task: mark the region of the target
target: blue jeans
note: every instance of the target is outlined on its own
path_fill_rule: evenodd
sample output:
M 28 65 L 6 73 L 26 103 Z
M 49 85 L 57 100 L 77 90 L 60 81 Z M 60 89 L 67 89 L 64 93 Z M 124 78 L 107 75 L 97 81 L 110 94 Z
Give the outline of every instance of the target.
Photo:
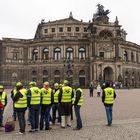
M 3 115 L 4 109 L 1 109 L 0 112 L 0 126 L 2 126 L 3 119 Z
M 51 106 L 43 106 L 41 107 L 41 111 L 40 124 L 40 130 L 43 130 L 44 126 L 44 120 L 45 122 L 45 129 L 49 128 L 50 114 L 50 112 Z
M 61 120 L 60 112 L 59 109 L 58 104 L 53 104 L 52 109 L 52 123 L 56 124 L 55 123 L 56 117 L 56 113 L 58 110 L 58 122 L 62 121 Z
M 82 128 L 82 122 L 80 114 L 80 106 L 74 105 L 75 113 L 77 125 L 76 127 L 78 128 Z
M 38 129 L 39 122 L 39 118 L 40 108 L 36 109 L 31 108 L 30 111 L 30 117 L 31 121 L 30 119 L 31 123 L 31 129 Z
M 112 123 L 112 112 L 113 106 L 105 106 L 106 113 L 108 124 L 109 125 L 113 124 Z

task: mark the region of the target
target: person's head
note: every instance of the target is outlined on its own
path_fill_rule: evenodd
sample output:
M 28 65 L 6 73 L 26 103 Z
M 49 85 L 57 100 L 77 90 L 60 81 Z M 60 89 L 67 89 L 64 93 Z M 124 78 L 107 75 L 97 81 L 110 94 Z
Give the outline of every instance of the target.
M 55 83 L 54 86 L 55 89 L 58 89 L 59 88 L 59 84 L 57 83 Z
M 16 89 L 19 90 L 22 88 L 23 88 L 23 84 L 21 82 L 17 82 L 16 85 Z
M 110 82 L 108 81 L 106 81 L 105 85 L 106 89 L 108 87 L 110 87 Z
M 3 85 L 0 85 L 0 92 L 3 92 L 4 90 L 4 89 Z
M 47 81 L 43 83 L 43 86 L 49 86 L 49 82 Z
M 64 86 L 67 86 L 69 84 L 68 80 L 64 80 L 63 82 Z
M 59 88 L 62 88 L 64 85 L 63 84 L 59 84 Z
M 74 87 L 75 87 L 75 90 L 79 88 L 80 88 L 80 84 L 78 83 L 76 83 Z
M 29 84 L 29 87 L 34 87 L 38 84 L 34 81 L 31 81 Z

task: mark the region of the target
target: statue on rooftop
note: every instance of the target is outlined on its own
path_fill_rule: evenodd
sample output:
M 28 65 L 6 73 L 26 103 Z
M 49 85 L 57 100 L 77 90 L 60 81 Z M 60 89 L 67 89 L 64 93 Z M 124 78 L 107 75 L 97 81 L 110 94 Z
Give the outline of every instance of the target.
M 100 4 L 97 4 L 98 9 L 97 10 L 96 16 L 106 16 L 111 12 L 107 9 L 108 10 L 104 10 L 104 6 Z

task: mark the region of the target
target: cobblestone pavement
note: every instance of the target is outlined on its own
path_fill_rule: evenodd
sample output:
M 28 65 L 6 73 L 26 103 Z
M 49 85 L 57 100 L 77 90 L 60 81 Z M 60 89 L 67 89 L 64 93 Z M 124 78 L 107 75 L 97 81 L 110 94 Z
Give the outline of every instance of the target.
M 28 132 L 25 133 L 27 134 L 21 135 L 17 135 L 16 133 L 18 130 L 18 124 L 16 121 L 16 130 L 13 132 L 9 133 L 5 133 L 3 128 L 0 131 L 0 140 L 23 140 L 21 139 L 28 140 L 35 140 L 33 139 L 40 140 L 88 140 L 140 140 L 140 112 L 139 108 L 140 104 L 140 89 L 134 89 L 126 90 L 128 89 L 116 90 L 117 96 L 116 100 L 114 104 L 113 113 L 114 120 L 113 121 L 113 125 L 110 127 L 105 126 L 106 122 L 105 110 L 100 98 L 96 96 L 96 90 L 94 90 L 94 96 L 93 98 L 89 97 L 89 91 L 87 90 L 83 90 L 85 91 L 85 95 L 84 104 L 81 109 L 81 114 L 83 122 L 83 129 L 78 131 L 76 131 L 72 130 L 75 125 L 75 117 L 72 122 L 72 126 L 71 128 L 61 129 L 59 125 L 52 126 L 53 129 L 50 131 L 40 131 L 32 134 Z M 4 116 L 5 120 L 12 115 L 12 102 L 9 98 L 9 101 L 7 107 L 6 107 Z M 29 130 L 29 126 L 27 126 L 27 131 Z M 8 94 L 10 90 L 6 90 Z

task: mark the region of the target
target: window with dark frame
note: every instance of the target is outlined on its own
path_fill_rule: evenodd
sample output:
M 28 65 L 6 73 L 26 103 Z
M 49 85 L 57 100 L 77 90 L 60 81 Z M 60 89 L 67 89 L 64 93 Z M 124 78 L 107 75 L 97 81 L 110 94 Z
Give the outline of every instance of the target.
M 70 32 L 71 32 L 71 27 L 67 27 L 67 31 Z
M 59 32 L 63 32 L 63 27 L 59 27 Z
M 55 28 L 52 28 L 52 32 L 55 32 Z
M 79 30 L 79 27 L 77 27 L 75 28 L 76 32 L 79 32 L 80 28 Z
M 44 33 L 48 33 L 48 29 L 44 29 Z

